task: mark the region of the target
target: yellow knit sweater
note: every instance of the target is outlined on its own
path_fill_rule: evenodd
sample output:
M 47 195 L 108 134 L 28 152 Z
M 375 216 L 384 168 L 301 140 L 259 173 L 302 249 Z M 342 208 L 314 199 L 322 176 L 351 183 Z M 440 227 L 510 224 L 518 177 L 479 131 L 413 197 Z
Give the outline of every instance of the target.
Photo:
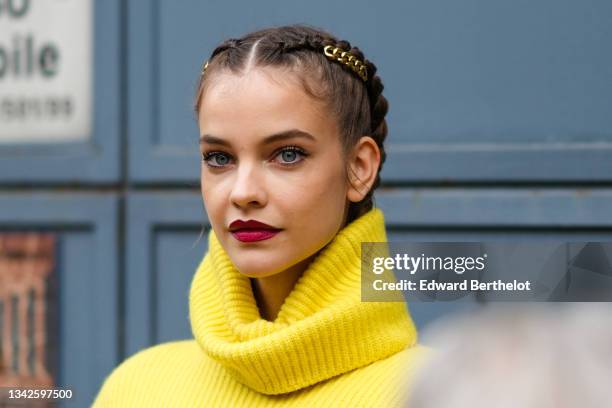
M 393 302 L 360 302 L 360 262 L 361 242 L 386 242 L 383 213 L 375 208 L 342 229 L 311 263 L 283 304 L 275 321 L 261 319 L 253 294 L 249 278 L 237 272 L 212 230 L 209 235 L 209 250 L 195 274 L 190 293 L 190 318 L 195 340 L 177 341 L 156 346 L 140 352 L 124 361 L 106 380 L 94 403 L 96 407 L 394 407 L 402 405 L 411 374 L 424 356 L 424 350 L 416 344 L 416 330 L 404 304 Z

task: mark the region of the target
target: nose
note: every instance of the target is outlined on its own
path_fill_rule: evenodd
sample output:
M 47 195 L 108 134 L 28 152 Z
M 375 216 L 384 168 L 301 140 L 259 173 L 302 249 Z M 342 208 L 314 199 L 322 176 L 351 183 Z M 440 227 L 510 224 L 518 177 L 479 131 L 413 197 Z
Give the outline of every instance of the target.
M 230 200 L 233 205 L 240 208 L 257 207 L 261 207 L 265 205 L 267 201 L 267 195 L 264 187 L 264 183 L 262 171 L 258 168 L 256 163 L 242 163 L 236 171 L 236 177 L 230 193 Z

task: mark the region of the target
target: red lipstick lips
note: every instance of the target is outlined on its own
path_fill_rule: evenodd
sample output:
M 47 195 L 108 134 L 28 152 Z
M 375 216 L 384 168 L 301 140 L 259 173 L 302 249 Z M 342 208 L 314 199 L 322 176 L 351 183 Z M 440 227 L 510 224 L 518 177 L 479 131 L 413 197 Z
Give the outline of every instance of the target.
M 241 221 L 243 220 L 236 220 L 231 223 L 229 227 L 230 231 L 235 238 L 242 242 L 252 242 L 264 240 L 271 238 L 281 231 L 281 230 L 255 220 Z

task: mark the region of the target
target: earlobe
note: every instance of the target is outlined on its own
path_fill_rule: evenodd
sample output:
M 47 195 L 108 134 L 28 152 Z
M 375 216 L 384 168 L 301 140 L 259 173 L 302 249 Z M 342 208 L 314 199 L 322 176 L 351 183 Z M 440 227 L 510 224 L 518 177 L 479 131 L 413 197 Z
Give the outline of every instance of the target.
M 352 202 L 358 202 L 362 200 L 370 190 L 377 176 L 380 163 L 380 149 L 374 140 L 369 136 L 363 136 L 355 146 L 348 167 L 348 176 L 349 184 L 347 194 L 347 198 Z

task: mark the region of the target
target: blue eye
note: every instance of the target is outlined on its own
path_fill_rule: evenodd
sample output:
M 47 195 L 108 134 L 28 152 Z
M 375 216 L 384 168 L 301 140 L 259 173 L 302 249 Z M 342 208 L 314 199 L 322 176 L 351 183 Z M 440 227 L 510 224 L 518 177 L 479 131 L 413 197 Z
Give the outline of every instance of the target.
M 280 157 L 278 163 L 284 166 L 289 166 L 296 165 L 302 161 L 304 157 L 309 155 L 302 149 L 296 146 L 286 146 L 276 152 L 273 157 L 276 158 Z M 230 164 L 232 159 L 229 154 L 220 151 L 202 152 L 202 159 L 210 168 L 223 168 Z
M 296 146 L 287 146 L 280 150 L 277 155 L 282 158 L 281 164 L 286 165 L 290 165 L 297 164 L 303 160 L 297 160 L 299 156 L 306 157 L 307 155 L 304 150 Z
M 214 152 L 203 153 L 202 156 L 203 161 L 207 163 L 211 167 L 222 167 L 228 164 L 230 160 L 229 156 L 223 152 L 219 152 L 213 151 Z M 213 162 L 216 160 L 216 163 Z
M 284 161 L 291 162 L 293 162 L 297 157 L 297 153 L 294 151 L 288 150 L 284 150 L 286 151 L 281 152 L 281 157 L 282 157 Z

